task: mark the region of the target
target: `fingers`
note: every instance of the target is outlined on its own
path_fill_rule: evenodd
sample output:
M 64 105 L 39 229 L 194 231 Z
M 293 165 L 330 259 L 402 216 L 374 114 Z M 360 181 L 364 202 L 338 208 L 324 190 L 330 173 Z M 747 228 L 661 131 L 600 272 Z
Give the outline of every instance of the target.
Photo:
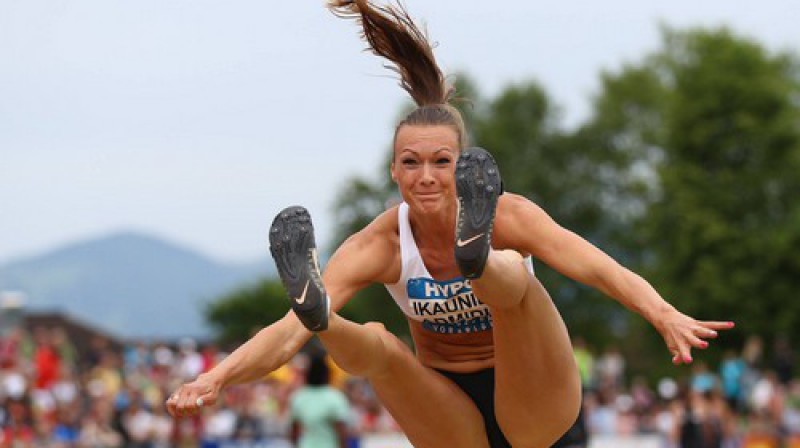
M 672 355 L 672 363 L 676 365 L 685 364 L 690 364 L 693 360 L 691 353 L 692 346 L 703 350 L 708 347 L 708 343 L 700 338 L 695 333 L 702 335 L 710 335 L 701 327 L 696 327 L 693 329 L 687 328 L 682 330 L 676 331 L 668 341 L 669 350 Z
M 701 338 L 714 339 L 718 337 L 718 332 L 709 328 L 699 327 L 694 330 L 696 335 Z
M 672 360 L 673 364 L 677 365 L 684 364 L 690 364 L 693 360 L 691 355 L 691 351 L 688 345 L 683 344 L 678 347 L 670 348 L 670 352 L 673 354 Z
M 191 387 L 187 384 L 177 389 L 166 401 L 166 406 L 169 413 L 174 417 L 180 417 L 191 416 L 201 412 L 203 408 L 212 405 L 216 403 L 216 398 L 212 390 L 207 389 L 203 390 L 204 394 L 200 394 L 196 387 Z
M 704 349 L 708 348 L 709 343 L 703 339 L 715 339 L 718 335 L 717 330 L 726 330 L 734 327 L 734 323 L 729 321 L 702 321 L 689 330 L 681 332 L 681 334 L 675 338 L 675 342 L 669 345 L 669 349 L 672 356 L 672 362 L 676 365 L 692 363 L 693 359 L 691 353 L 691 348 Z
M 167 400 L 165 404 L 168 412 L 173 417 L 177 416 L 177 394 L 173 393 Z
M 208 390 L 205 394 L 200 394 L 196 400 L 196 404 L 200 407 L 207 407 L 214 406 L 217 401 L 217 394 L 212 391 L 213 390 Z
M 713 330 L 726 330 L 731 329 L 735 327 L 735 323 L 731 321 L 700 321 L 699 324 L 708 329 Z

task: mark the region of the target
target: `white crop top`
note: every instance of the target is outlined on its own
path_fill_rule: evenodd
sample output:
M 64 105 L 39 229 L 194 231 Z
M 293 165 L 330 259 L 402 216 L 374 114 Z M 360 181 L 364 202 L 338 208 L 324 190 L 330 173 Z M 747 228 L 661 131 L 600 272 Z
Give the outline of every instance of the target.
M 460 276 L 450 280 L 439 281 L 432 278 L 426 267 L 420 254 L 412 233 L 408 217 L 408 204 L 402 203 L 398 209 L 398 221 L 402 267 L 399 282 L 385 286 L 405 315 L 411 319 L 421 322 L 423 329 L 438 333 L 470 333 L 492 329 L 492 319 L 489 308 L 474 295 L 469 281 Z M 533 272 L 532 264 L 528 257 L 528 267 Z

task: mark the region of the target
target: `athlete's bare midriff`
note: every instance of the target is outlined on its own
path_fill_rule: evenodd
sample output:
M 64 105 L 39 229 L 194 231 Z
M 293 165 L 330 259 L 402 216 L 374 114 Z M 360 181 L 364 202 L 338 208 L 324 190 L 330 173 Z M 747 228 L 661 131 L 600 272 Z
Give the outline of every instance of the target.
M 466 334 L 443 334 L 432 332 L 423 328 L 421 323 L 412 319 L 408 319 L 412 337 L 415 343 L 416 355 L 422 364 L 431 368 L 461 373 L 467 373 L 489 368 L 494 366 L 494 352 L 492 331 L 488 330 Z

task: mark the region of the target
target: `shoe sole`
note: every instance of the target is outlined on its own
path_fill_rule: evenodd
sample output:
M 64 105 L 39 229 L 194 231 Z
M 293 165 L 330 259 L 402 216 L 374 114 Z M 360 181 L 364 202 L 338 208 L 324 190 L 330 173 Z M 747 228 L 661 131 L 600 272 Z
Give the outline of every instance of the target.
M 456 166 L 456 186 L 458 198 L 458 210 L 456 236 L 455 257 L 463 276 L 469 279 L 480 278 L 491 246 L 491 237 L 496 207 L 499 196 L 502 192 L 502 182 L 497 164 L 489 152 L 481 148 L 470 148 L 462 151 Z
M 292 309 L 306 328 L 312 331 L 322 331 L 328 327 L 329 303 L 322 284 L 315 243 L 313 224 L 309 212 L 302 206 L 292 206 L 281 211 L 275 218 L 271 226 L 269 235 L 270 251 L 277 267 L 279 275 L 288 295 Z

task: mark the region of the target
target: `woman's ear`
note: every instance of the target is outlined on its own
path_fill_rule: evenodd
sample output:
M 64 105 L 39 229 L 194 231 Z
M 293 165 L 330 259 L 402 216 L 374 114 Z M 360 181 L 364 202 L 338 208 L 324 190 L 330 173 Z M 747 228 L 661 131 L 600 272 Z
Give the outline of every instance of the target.
M 396 182 L 397 180 L 395 172 L 395 165 L 394 161 L 393 161 L 390 166 L 390 174 L 392 181 Z

